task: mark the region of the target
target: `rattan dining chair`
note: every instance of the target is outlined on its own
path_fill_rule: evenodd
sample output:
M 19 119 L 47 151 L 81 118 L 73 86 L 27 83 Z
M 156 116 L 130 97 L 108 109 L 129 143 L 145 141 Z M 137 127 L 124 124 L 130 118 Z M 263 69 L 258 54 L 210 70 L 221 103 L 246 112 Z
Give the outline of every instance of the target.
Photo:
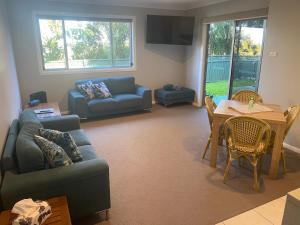
M 300 112 L 300 105 L 293 105 L 295 106 L 290 106 L 284 113 L 285 118 L 287 123 L 286 124 L 286 129 L 284 133 L 284 140 L 287 135 L 289 131 L 293 124 Z M 286 167 L 286 163 L 285 154 L 283 146 L 282 147 L 281 156 L 283 171 L 284 175 L 285 174 L 287 170 Z M 274 145 L 275 137 L 276 133 L 273 131 L 271 137 L 270 145 L 270 149 L 272 149 Z
M 238 92 L 233 95 L 231 99 L 234 100 L 240 101 L 243 102 L 247 102 L 247 104 L 252 97 L 254 98 L 254 102 L 257 103 L 261 103 L 263 102 L 262 98 L 259 94 L 254 91 L 248 90 L 242 90 Z
M 212 99 L 208 96 L 206 96 L 205 99 L 205 104 L 207 111 L 209 122 L 210 127 L 211 131 L 212 131 L 213 122 L 213 118 L 214 112 L 217 106 L 216 105 Z M 210 145 L 212 137 L 212 134 L 213 133 L 211 132 L 205 148 L 205 150 L 202 156 L 202 159 L 204 159 Z M 220 137 L 219 139 L 221 139 Z
M 226 181 L 228 176 L 232 161 L 240 158 L 241 157 L 248 159 L 253 167 L 254 181 L 254 188 L 257 192 L 259 189 L 259 177 L 258 173 L 257 168 L 258 163 L 262 164 L 261 163 L 262 156 L 265 154 L 268 148 L 271 134 L 271 128 L 269 124 L 261 120 L 252 117 L 242 116 L 239 116 L 230 118 L 225 122 L 224 127 L 224 131 L 226 143 L 228 154 L 228 160 L 224 175 L 224 184 Z

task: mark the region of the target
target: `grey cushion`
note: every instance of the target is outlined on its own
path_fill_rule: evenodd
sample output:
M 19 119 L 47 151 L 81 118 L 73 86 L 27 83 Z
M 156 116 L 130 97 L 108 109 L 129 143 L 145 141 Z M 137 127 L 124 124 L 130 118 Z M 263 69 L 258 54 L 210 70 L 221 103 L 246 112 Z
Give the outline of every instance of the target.
M 21 128 L 22 128 L 24 124 L 28 122 L 40 124 L 40 122 L 36 115 L 32 109 L 25 109 L 20 115 L 19 119 L 20 127 Z
M 66 153 L 63 148 L 53 142 L 46 139 L 40 136 L 36 135 L 34 135 L 34 139 L 44 153 L 49 164 L 51 168 L 54 168 L 63 166 L 67 166 L 73 164 L 71 159 L 70 159 Z
M 113 98 L 106 98 L 104 99 L 94 99 L 88 102 L 88 106 L 91 111 L 94 112 L 100 112 L 113 110 L 117 108 L 117 101 Z
M 111 82 L 109 86 L 108 87 L 110 91 L 112 94 L 113 95 L 121 94 L 126 93 L 135 93 L 135 82 L 134 77 L 114 77 L 116 78 L 111 78 Z
M 83 130 L 81 129 L 76 129 L 78 130 L 74 130 L 67 132 L 71 134 L 77 146 L 90 145 L 91 145 L 91 144 L 88 138 L 85 134 Z
M 60 147 L 64 149 L 64 150 L 74 163 L 82 160 L 82 157 L 78 148 L 71 134 L 67 132 L 61 132 L 56 130 L 46 129 L 39 129 L 40 135 L 48 140 L 53 142 L 60 146 Z
M 17 138 L 16 147 L 16 153 L 19 169 L 21 173 L 29 172 L 37 170 L 40 170 L 45 168 L 45 162 L 44 155 L 40 148 L 39 147 L 35 142 L 33 138 L 33 135 L 38 135 L 39 133 L 39 128 L 41 128 L 41 125 L 37 123 L 27 122 L 26 122 L 21 129 Z
M 142 105 L 143 97 L 135 94 L 121 94 L 113 97 L 118 103 L 118 107 L 123 108 L 132 108 L 137 107 L 141 105 Z
M 79 149 L 83 157 L 83 161 L 90 160 L 98 158 L 98 157 L 96 153 L 91 145 L 83 145 L 85 146 L 80 146 Z

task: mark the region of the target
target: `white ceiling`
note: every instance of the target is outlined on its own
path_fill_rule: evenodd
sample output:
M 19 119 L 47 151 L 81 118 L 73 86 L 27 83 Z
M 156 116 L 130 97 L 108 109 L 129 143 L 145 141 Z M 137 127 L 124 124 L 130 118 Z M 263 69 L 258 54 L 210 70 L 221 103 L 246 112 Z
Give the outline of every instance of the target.
M 152 8 L 162 9 L 179 10 L 185 10 L 194 8 L 201 7 L 222 2 L 228 1 L 230 0 L 48 0 L 51 1 L 70 2 L 75 3 L 79 3 L 98 4 L 102 5 L 123 6 L 137 7 Z

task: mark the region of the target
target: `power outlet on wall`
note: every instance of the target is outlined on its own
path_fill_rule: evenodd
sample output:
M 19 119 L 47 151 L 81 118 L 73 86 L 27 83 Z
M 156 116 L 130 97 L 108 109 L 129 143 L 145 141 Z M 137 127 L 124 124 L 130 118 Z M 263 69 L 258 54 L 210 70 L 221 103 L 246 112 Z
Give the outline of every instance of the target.
M 277 57 L 278 56 L 278 52 L 274 51 L 270 51 L 269 54 L 270 57 Z

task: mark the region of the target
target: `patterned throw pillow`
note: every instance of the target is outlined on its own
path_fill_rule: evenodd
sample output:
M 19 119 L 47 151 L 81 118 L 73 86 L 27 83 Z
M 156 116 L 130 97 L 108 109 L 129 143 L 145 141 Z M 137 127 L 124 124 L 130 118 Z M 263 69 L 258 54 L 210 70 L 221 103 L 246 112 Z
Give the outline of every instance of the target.
M 83 159 L 79 149 L 75 142 L 73 138 L 70 134 L 66 132 L 62 132 L 55 130 L 46 129 L 40 128 L 39 130 L 40 136 L 44 137 L 44 138 L 55 143 L 64 149 L 67 154 L 71 159 L 73 162 L 77 162 L 82 160 Z
M 41 149 L 44 153 L 46 157 L 51 168 L 53 168 L 70 165 L 74 163 L 71 160 L 62 148 L 53 142 L 50 141 L 44 138 L 37 135 L 34 135 L 34 139 L 37 144 Z
M 95 98 L 94 90 L 93 87 L 93 83 L 91 81 L 87 81 L 87 82 L 80 84 L 77 85 L 77 87 L 78 91 L 88 100 L 91 100 Z
M 93 84 L 92 85 L 94 92 L 94 93 L 97 98 L 105 98 L 112 97 L 112 96 L 109 90 L 105 84 L 104 82 L 102 82 Z

